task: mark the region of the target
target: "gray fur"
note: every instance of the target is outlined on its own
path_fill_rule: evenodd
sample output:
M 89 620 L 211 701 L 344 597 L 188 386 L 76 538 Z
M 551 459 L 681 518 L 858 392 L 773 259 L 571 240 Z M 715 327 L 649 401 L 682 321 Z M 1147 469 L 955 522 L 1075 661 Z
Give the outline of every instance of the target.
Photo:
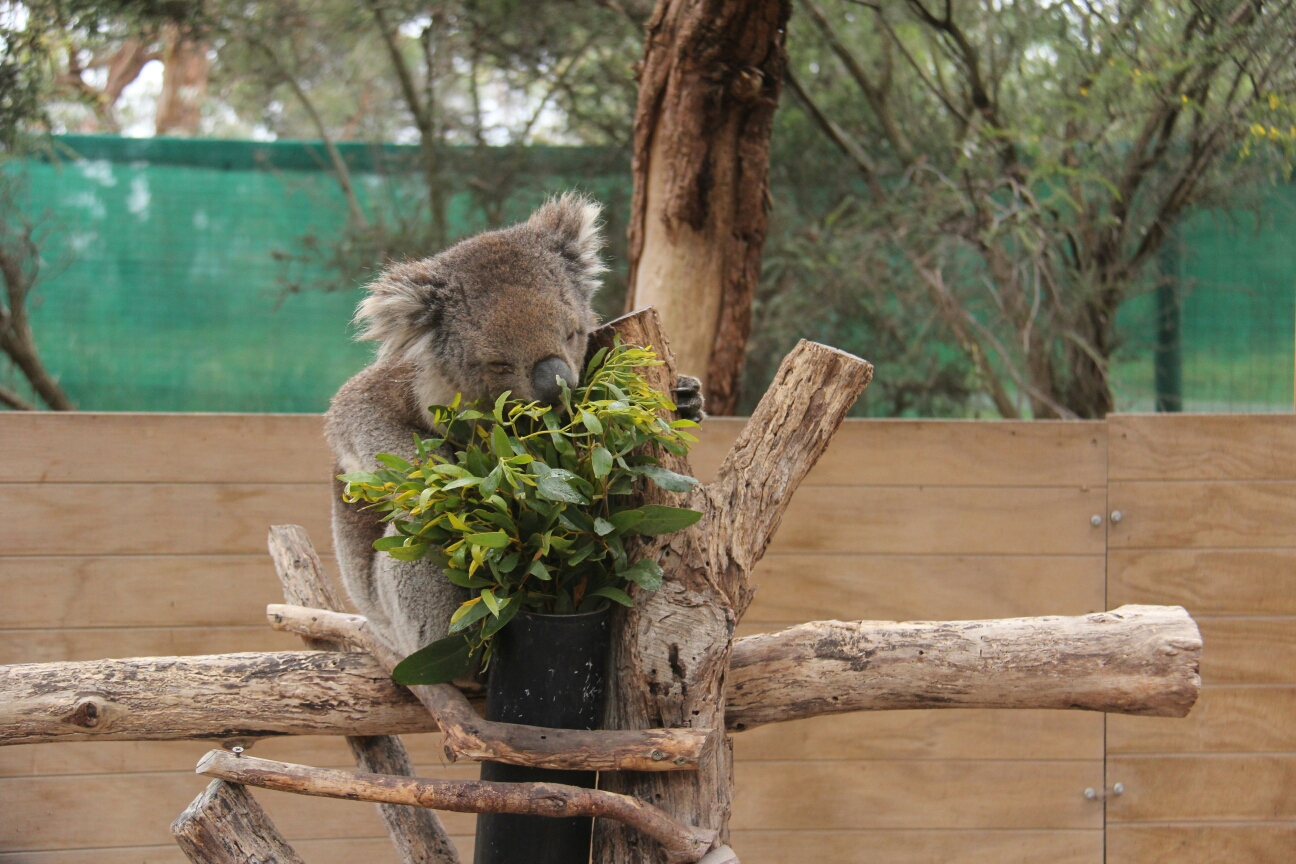
M 336 458 L 336 473 L 375 469 L 378 452 L 414 457 L 414 436 L 432 435 L 428 404 L 448 404 L 458 392 L 467 400 L 493 400 L 505 390 L 524 400 L 552 401 L 557 389 L 555 373 L 574 386 L 584 361 L 588 333 L 597 323 L 591 302 L 605 268 L 600 258 L 599 205 L 571 193 L 546 203 L 523 224 L 469 238 L 433 257 L 392 266 L 371 285 L 357 312 L 362 338 L 379 342 L 376 361 L 341 386 L 326 417 L 326 436 Z M 335 484 L 332 521 L 334 544 L 344 585 L 354 604 L 392 647 L 406 655 L 445 635 L 452 613 L 468 595 L 449 582 L 435 565 L 424 561 L 403 564 L 372 550 L 373 541 L 391 531 L 372 514 L 340 500 L 341 484 Z M 702 403 L 697 379 L 680 379 L 674 394 L 685 414 L 701 419 Z

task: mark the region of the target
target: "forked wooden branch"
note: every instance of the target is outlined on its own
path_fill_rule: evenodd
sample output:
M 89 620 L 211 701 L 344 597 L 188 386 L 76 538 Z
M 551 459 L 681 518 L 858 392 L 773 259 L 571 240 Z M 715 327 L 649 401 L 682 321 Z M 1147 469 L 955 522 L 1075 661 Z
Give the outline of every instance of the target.
M 646 597 L 640 592 L 614 632 L 605 729 L 636 729 L 652 726 L 725 728 L 725 692 L 734 632 L 752 597 L 751 573 L 776 530 L 796 488 L 817 460 L 873 373 L 870 363 L 823 345 L 802 341 L 782 362 L 775 378 L 709 486 L 681 495 L 647 486 L 642 501 L 688 507 L 704 513 L 698 524 L 677 533 L 634 544 L 631 555 L 656 559 L 665 573 L 662 588 Z M 717 831 L 725 842 L 732 795 L 732 756 L 728 747 L 713 749 L 711 758 L 699 763 L 698 776 L 625 772 L 609 775 L 607 788 L 651 800 L 668 812 Z M 591 348 L 611 343 L 618 334 L 625 343 L 655 347 L 663 365 L 648 370 L 650 384 L 663 391 L 674 385 L 674 358 L 655 311 L 648 309 L 620 318 L 592 334 Z M 657 857 L 641 840 L 614 823 L 597 822 L 593 858 L 596 864 L 636 864 Z M 661 453 L 661 464 L 680 473 L 693 474 L 687 458 Z
M 286 602 L 317 607 L 339 615 L 343 608 L 304 529 L 297 525 L 271 526 L 268 537 L 268 548 L 281 582 Z M 381 804 L 377 809 L 403 864 L 461 864 L 456 847 L 436 814 L 428 810 Z M 357 764 L 364 771 L 378 774 L 414 776 L 413 763 L 402 741 L 394 735 L 352 736 L 346 738 Z M 305 636 L 303 640 L 308 648 L 336 651 L 349 650 L 349 646 L 339 641 L 332 642 Z
M 715 832 L 684 825 L 651 805 L 624 795 L 559 784 L 437 780 L 331 770 L 236 755 L 222 750 L 212 750 L 201 759 L 195 771 L 199 774 L 233 782 L 286 792 L 350 800 L 358 800 L 469 813 L 506 813 L 554 817 L 600 817 L 619 821 L 655 839 L 666 851 L 669 862 L 697 862 L 714 846 Z
M 489 760 L 529 766 L 573 770 L 695 770 L 700 757 L 718 744 L 719 735 L 705 729 L 654 729 L 632 732 L 612 732 L 554 729 L 482 720 L 460 691 L 451 684 L 408 688 L 425 704 L 443 730 L 445 752 L 449 759 Z M 401 658 L 378 638 L 363 616 L 272 603 L 266 610 L 272 628 L 292 632 L 317 640 L 357 646 L 372 655 L 384 669 L 392 670 Z
M 248 864 L 255 861 L 264 864 L 305 864 L 277 830 L 267 815 L 243 786 L 216 779 L 206 788 L 171 825 L 171 831 L 178 844 L 193 864 Z

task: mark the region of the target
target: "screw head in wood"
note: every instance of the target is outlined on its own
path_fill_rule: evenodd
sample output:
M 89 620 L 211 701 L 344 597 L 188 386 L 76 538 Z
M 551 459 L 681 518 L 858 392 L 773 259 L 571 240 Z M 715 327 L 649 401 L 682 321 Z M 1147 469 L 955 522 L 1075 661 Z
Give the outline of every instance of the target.
M 236 758 L 241 757 L 245 749 L 241 746 L 235 746 L 231 748 L 231 752 Z
M 662 751 L 658 749 L 654 749 L 650 754 L 652 761 L 661 761 L 666 758 L 666 754 Z
M 1113 785 L 1113 794 L 1118 796 L 1122 794 L 1125 790 L 1123 783 L 1118 782 Z
M 1097 527 L 1101 526 L 1103 522 L 1103 517 L 1099 514 L 1093 514 L 1090 521 L 1092 526 Z
M 1084 797 L 1089 800 L 1095 800 L 1097 797 L 1097 792 L 1093 787 L 1089 787 L 1084 790 Z
M 1119 510 L 1113 510 L 1110 515 L 1110 520 L 1114 523 L 1118 523 L 1122 520 L 1123 516 L 1122 512 Z

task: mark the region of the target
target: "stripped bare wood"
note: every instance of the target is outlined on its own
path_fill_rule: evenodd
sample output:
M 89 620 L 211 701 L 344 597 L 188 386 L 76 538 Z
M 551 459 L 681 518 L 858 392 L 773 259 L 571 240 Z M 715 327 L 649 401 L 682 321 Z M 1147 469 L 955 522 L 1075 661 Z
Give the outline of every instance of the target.
M 943 707 L 1073 708 L 1149 715 L 1182 716 L 1196 699 L 1201 639 L 1191 618 L 1179 607 L 1123 607 L 1113 612 L 1073 618 L 1054 617 L 961 622 L 817 622 L 735 641 L 725 717 L 731 731 L 767 723 L 847 711 Z M 365 653 L 284 652 L 0 666 L 0 744 L 63 740 L 170 740 L 188 738 L 251 738 L 290 734 L 392 734 L 435 730 L 434 722 L 405 689 L 392 684 L 384 666 Z M 699 763 L 714 744 L 708 730 L 687 727 L 617 733 L 543 729 L 482 721 L 455 687 L 422 695 L 453 716 L 462 731 L 454 755 L 477 759 L 525 758 L 552 767 L 622 765 L 661 770 Z M 313 631 L 341 641 L 347 636 L 363 642 L 363 617 L 273 606 L 271 616 L 319 617 Z M 572 761 L 583 746 L 591 755 Z
M 1169 482 L 1122 482 L 1110 484 L 1108 495 L 1109 508 L 1122 512 L 1122 521 L 1109 527 L 1107 543 L 1112 550 L 1147 548 L 1205 548 L 1290 547 L 1295 545 L 1290 527 L 1296 522 L 1296 481 L 1252 481 L 1229 482 L 1193 481 Z
M 196 773 L 248 785 L 301 794 L 441 809 L 454 812 L 523 814 L 556 818 L 595 817 L 616 820 L 650 836 L 662 845 L 670 862 L 696 862 L 713 847 L 716 832 L 683 825 L 655 807 L 628 796 L 560 784 L 435 780 L 338 771 L 239 756 L 220 750 L 212 750 L 198 762 Z
M 215 779 L 172 824 L 171 831 L 181 849 L 193 864 L 247 864 L 254 861 L 263 864 L 305 864 L 277 830 L 268 816 L 243 786 Z
M 747 637 L 736 645 L 729 673 L 729 711 L 742 713 L 749 725 L 822 714 L 871 709 L 966 707 L 1073 709 L 1181 717 L 1192 707 L 1200 689 L 1201 636 L 1191 617 L 1180 607 L 1125 606 L 1109 612 L 1077 617 L 1049 617 L 957 622 L 813 622 L 776 633 Z
M 695 770 L 708 751 L 718 745 L 721 736 L 707 729 L 689 728 L 630 731 L 600 731 L 556 729 L 490 721 L 481 718 L 458 689 L 449 684 L 430 686 L 416 686 L 409 688 L 431 712 L 443 729 L 445 753 L 452 762 L 461 758 L 566 770 L 607 771 L 619 770 L 658 771 Z M 273 604 L 267 607 L 267 615 L 272 627 L 323 640 L 349 643 L 367 650 L 385 669 L 392 670 L 401 658 L 379 639 L 363 616 Z
M 1111 481 L 1158 480 L 1258 480 L 1296 479 L 1296 418 L 1289 414 L 1218 415 L 1178 414 L 1113 415 L 1108 420 L 1111 449 L 1109 473 Z
M 339 613 L 343 608 L 341 601 L 331 584 L 305 530 L 296 525 L 279 525 L 269 529 L 268 547 L 281 581 L 286 602 L 313 606 Z M 427 809 L 378 804 L 379 814 L 403 864 L 460 864 L 455 845 L 436 814 Z M 348 736 L 347 741 L 358 766 L 368 773 L 414 777 L 413 762 L 400 738 L 393 735 Z M 320 650 L 347 650 L 345 645 L 307 636 L 302 638 L 308 648 Z

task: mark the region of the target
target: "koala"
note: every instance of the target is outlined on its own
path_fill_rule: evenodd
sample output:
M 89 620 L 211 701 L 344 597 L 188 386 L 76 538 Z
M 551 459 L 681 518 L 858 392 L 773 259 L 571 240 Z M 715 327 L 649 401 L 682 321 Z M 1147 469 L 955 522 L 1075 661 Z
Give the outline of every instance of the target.
M 606 269 L 600 257 L 599 205 L 568 193 L 543 205 L 524 223 L 471 237 L 430 258 L 392 265 L 371 284 L 356 313 L 361 338 L 379 343 L 375 361 L 344 384 L 334 397 L 326 417 L 325 435 L 336 459 L 335 474 L 376 469 L 378 453 L 392 453 L 411 460 L 415 454 L 414 436 L 433 436 L 429 404 L 447 404 L 460 392 L 466 402 L 495 399 L 506 390 L 523 400 L 557 403 L 563 382 L 575 388 L 585 359 L 588 335 L 598 322 L 590 304 Z M 429 561 L 400 562 L 373 550 L 372 542 L 395 531 L 375 514 L 341 500 L 342 484 L 334 479 L 332 535 L 343 584 L 354 604 L 390 646 L 406 655 L 446 635 L 452 613 L 468 596 Z M 681 415 L 697 419 L 704 417 L 699 380 L 681 375 L 673 393 Z

